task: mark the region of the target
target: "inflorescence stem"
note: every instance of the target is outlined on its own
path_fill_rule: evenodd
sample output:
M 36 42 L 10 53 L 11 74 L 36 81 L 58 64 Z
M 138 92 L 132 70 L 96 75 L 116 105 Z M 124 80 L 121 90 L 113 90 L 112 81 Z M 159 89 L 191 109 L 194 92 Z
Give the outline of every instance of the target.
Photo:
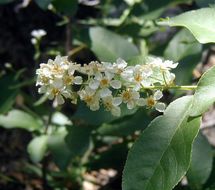
M 142 87 L 142 89 L 147 90 L 145 89 L 154 90 L 152 89 L 159 90 L 163 90 L 174 89 L 187 91 L 192 90 L 194 90 L 198 87 L 195 85 L 191 86 L 187 85 L 185 86 L 181 86 L 177 85 L 173 86 L 160 85 L 158 86 L 152 86 L 146 87 Z

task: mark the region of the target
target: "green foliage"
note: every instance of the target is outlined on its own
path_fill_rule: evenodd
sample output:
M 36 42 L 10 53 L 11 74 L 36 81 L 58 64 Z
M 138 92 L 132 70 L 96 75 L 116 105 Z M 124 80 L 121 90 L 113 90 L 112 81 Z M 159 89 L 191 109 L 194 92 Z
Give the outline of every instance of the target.
M 25 45 L 30 42 L 30 30 L 44 29 L 48 33 L 45 37 L 40 39 L 40 44 L 28 46 L 31 51 L 25 50 L 30 56 L 34 50 L 38 60 L 25 62 L 25 58 L 9 59 L 15 51 L 7 52 L 6 45 L 1 47 L 0 52 L 2 60 L 0 76 L 1 95 L 0 100 L 0 126 L 6 129 L 20 128 L 26 130 L 33 137 L 28 145 L 27 149 L 29 156 L 33 162 L 32 167 L 37 170 L 37 176 L 48 183 L 49 188 L 43 187 L 43 189 L 83 189 L 82 184 L 92 181 L 85 179 L 87 174 L 94 176 L 95 171 L 103 172 L 103 170 L 112 168 L 117 171 L 117 176 L 110 178 L 107 185 L 100 189 L 113 189 L 118 180 L 124 167 L 122 187 L 123 190 L 179 190 L 184 189 L 191 190 L 213 190 L 215 186 L 214 179 L 215 173 L 214 150 L 202 134 L 197 136 L 202 116 L 215 101 L 215 66 L 204 73 L 197 84 L 197 88 L 191 86 L 192 91 L 186 93 L 195 95 L 175 99 L 185 94 L 187 89 L 179 86 L 197 83 L 193 76 L 194 71 L 198 74 L 210 66 L 208 59 L 213 52 L 211 44 L 203 45 L 202 44 L 215 42 L 215 15 L 214 0 L 134 0 L 114 1 L 106 0 L 102 1 L 54 0 L 36 0 L 30 1 L 29 7 L 25 7 L 24 11 L 20 11 L 21 2 L 12 0 L 0 0 L 2 16 L 13 6 L 13 12 L 18 9 L 16 22 L 23 25 L 18 32 L 18 37 L 23 36 L 27 37 L 28 41 L 23 41 Z M 121 108 L 121 117 L 114 117 L 102 107 L 97 111 L 91 111 L 82 101 L 74 105 L 68 101 L 65 106 L 54 107 L 49 103 L 47 94 L 38 101 L 37 90 L 34 86 L 35 76 L 31 76 L 40 61 L 46 60 L 49 56 L 53 56 L 67 52 L 71 61 L 83 64 L 96 59 L 103 62 L 115 62 L 118 57 L 125 59 L 129 66 L 141 65 L 146 64 L 151 57 L 159 57 L 180 63 L 174 71 L 176 78 L 171 84 L 164 86 L 158 84 L 148 87 L 142 86 L 145 96 L 149 96 L 158 89 L 165 91 L 162 101 L 169 105 L 163 114 L 142 107 L 129 111 L 126 106 Z M 20 21 L 25 14 L 31 6 L 38 11 L 42 11 L 44 23 L 30 23 L 30 16 L 28 21 L 29 27 L 27 33 L 22 33 L 25 29 L 25 23 Z M 154 80 L 160 79 L 164 84 L 165 78 L 160 69 L 154 72 Z M 185 175 L 188 180 L 188 186 L 182 187 L 179 182 Z M 180 31 L 162 25 L 183 27 Z M 162 15 L 172 17 L 155 22 Z M 47 10 L 49 4 L 53 5 L 53 10 Z M 47 169 L 42 163 L 47 160 Z M 120 96 L 123 88 L 116 92 Z M 83 89 L 83 85 L 73 87 Z M 4 32 L 5 21 L 1 26 Z M 47 176 L 41 176 L 45 170 Z M 22 47 L 18 43 L 19 51 Z M 20 59 L 24 62 L 19 65 Z M 13 44 L 13 49 L 18 44 Z M 48 20 L 52 25 L 47 24 Z M 76 70 L 75 75 L 79 74 Z M 11 24 L 11 20 L 7 23 Z
M 35 0 L 36 4 L 37 3 L 39 7 L 43 9 L 47 9 L 49 4 L 53 1 L 51 0 Z
M 134 45 L 119 35 L 104 28 L 98 27 L 92 27 L 89 32 L 90 34 L 91 44 L 91 48 L 94 53 L 95 53 L 99 60 L 106 61 L 114 61 L 118 58 L 120 57 L 126 60 L 134 56 L 138 55 L 138 50 L 135 45 Z
M 71 126 L 67 128 L 69 132 L 68 134 L 65 138 L 67 144 L 70 150 L 73 157 L 82 156 L 83 156 L 86 151 L 87 151 L 90 146 L 91 140 L 91 134 L 92 128 L 91 128 L 88 126 Z
M 215 42 L 214 32 L 215 18 L 215 13 L 214 15 L 215 9 L 213 8 L 203 8 L 201 9 L 196 10 L 192 11 L 189 11 L 185 13 L 183 13 L 175 17 L 165 19 L 160 22 L 160 24 L 164 25 L 175 26 L 179 26 L 186 27 L 195 37 L 199 42 L 204 44 L 205 43 Z
M 44 135 L 40 136 L 33 138 L 31 142 L 29 144 L 27 149 L 29 154 L 32 161 L 36 163 L 41 161 L 43 158 L 45 154 L 48 147 L 47 145 L 48 137 L 47 135 Z
M 0 115 L 0 125 L 4 127 L 5 128 L 9 129 L 14 128 L 22 128 L 27 130 L 30 131 L 40 130 L 42 127 L 42 125 L 41 120 L 38 119 L 25 112 L 20 110 L 14 110 L 16 109 L 12 110 L 8 113 L 5 115 Z
M 192 109 L 190 111 L 190 115 L 193 116 L 197 116 L 202 114 L 209 109 L 210 105 L 211 107 L 215 101 L 215 83 L 212 81 L 215 81 L 215 67 L 212 67 L 212 68 L 205 72 L 201 78 L 197 86 L 196 92 L 195 92 L 192 105 Z
M 178 61 L 190 55 L 193 55 L 201 52 L 202 47 L 201 44 L 198 43 L 193 36 L 188 30 L 184 29 L 177 33 L 169 43 L 167 47 L 164 52 L 164 57 L 167 59 L 172 60 L 177 62 Z
M 176 100 L 169 105 L 164 114 L 164 115 L 156 118 L 142 134 L 132 147 L 128 155 L 124 170 L 122 186 L 123 190 L 138 190 L 142 189 L 147 190 L 152 189 L 171 190 L 180 180 L 188 169 L 190 160 L 192 144 L 198 132 L 200 124 L 200 118 L 188 118 L 193 96 L 188 96 Z
M 73 16 L 76 13 L 78 4 L 78 0 L 52 0 L 52 2 L 57 11 L 61 12 L 69 16 Z
M 18 89 L 11 89 L 12 86 L 16 84 L 16 81 L 15 81 L 13 76 L 9 75 L 10 76 L 5 76 L 1 78 L 0 79 L 1 92 L 0 101 L 1 102 L 0 109 L 0 114 L 3 114 L 9 111 L 13 105 L 16 99 L 15 99 L 18 93 Z
M 59 129 L 48 137 L 48 143 L 47 141 L 48 147 L 48 148 L 50 151 L 53 158 L 55 162 L 59 167 L 61 169 L 66 169 L 68 165 L 69 164 L 72 157 L 72 152 L 71 154 L 72 149 L 66 145 L 65 138 L 68 133 L 65 127 L 59 127 Z
M 206 180 L 208 179 L 211 173 L 213 160 L 213 151 L 210 144 L 208 142 L 206 138 L 200 133 L 199 134 L 195 140 L 194 145 L 193 143 L 192 160 L 187 175 L 189 184 L 190 184 L 193 189 L 201 189 L 202 185 L 205 184 Z

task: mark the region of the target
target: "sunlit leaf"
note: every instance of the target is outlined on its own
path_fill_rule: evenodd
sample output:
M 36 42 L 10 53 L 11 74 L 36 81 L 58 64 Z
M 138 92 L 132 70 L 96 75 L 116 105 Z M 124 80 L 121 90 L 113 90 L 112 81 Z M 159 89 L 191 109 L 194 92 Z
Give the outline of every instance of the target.
M 175 35 L 169 43 L 167 47 L 164 52 L 164 57 L 167 59 L 172 60 L 177 62 L 178 61 L 190 55 L 193 55 L 201 52 L 202 46 L 202 45 L 197 42 L 193 36 L 188 30 L 184 29 L 183 29 Z
M 199 42 L 204 44 L 205 43 L 215 42 L 215 34 L 214 36 L 215 30 L 214 26 L 215 24 L 215 8 L 204 8 L 196 10 L 186 12 L 179 15 L 175 17 L 165 19 L 159 23 L 163 25 L 175 26 L 179 26 L 186 27 L 195 37 Z
M 188 118 L 188 114 L 192 100 L 192 96 L 186 96 L 171 103 L 166 110 L 163 116 L 158 117 L 150 123 L 149 127 L 148 127 L 134 144 L 131 149 L 128 155 L 124 170 L 122 188 L 124 190 L 138 190 L 142 189 L 147 190 L 157 189 L 162 190 L 171 190 L 181 179 L 188 169 L 190 161 L 192 144 L 198 132 L 200 124 L 200 118 Z
M 15 109 L 4 115 L 0 115 L 0 125 L 3 127 L 8 129 L 13 128 L 22 128 L 30 131 L 39 130 L 42 128 L 42 124 L 41 120 L 35 118 L 29 114 L 25 112 L 20 110 L 15 110 Z
M 215 82 L 214 84 L 215 78 L 215 66 L 214 66 L 203 74 L 197 86 L 196 92 L 195 92 L 192 105 L 192 109 L 190 110 L 190 114 L 191 116 L 195 116 L 200 115 L 209 109 L 210 105 L 211 107 L 215 101 Z
M 47 149 L 47 145 L 48 137 L 47 135 L 44 135 L 40 136 L 33 138 L 31 142 L 29 144 L 27 149 L 29 154 L 32 161 L 36 163 L 41 161 L 43 158 L 45 154 Z
M 138 55 L 138 50 L 136 46 L 121 36 L 115 33 L 104 28 L 98 27 L 91 27 L 90 30 L 91 48 L 92 50 L 101 61 L 116 61 L 116 59 L 120 57 L 124 59 L 128 59 L 133 56 Z

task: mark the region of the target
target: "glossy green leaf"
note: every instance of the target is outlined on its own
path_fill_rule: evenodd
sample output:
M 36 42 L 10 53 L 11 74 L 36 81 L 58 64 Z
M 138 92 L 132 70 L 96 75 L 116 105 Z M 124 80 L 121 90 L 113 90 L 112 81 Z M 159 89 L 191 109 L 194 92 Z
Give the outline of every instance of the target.
M 89 32 L 91 41 L 91 48 L 92 50 L 101 61 L 116 61 L 116 59 L 120 57 L 124 59 L 129 59 L 130 57 L 138 55 L 138 50 L 136 46 L 121 36 L 113 32 L 101 27 L 92 27 Z
M 164 115 L 154 119 L 146 130 L 142 134 L 132 147 L 128 155 L 123 174 L 122 190 L 140 190 L 142 189 L 147 190 L 171 190 L 182 178 L 188 169 L 190 160 L 192 144 L 198 132 L 200 124 L 200 118 L 188 118 L 188 114 L 192 100 L 192 96 L 185 96 L 185 97 L 178 99 L 170 104 L 164 113 Z
M 197 42 L 193 36 L 187 29 L 183 29 L 176 34 L 169 43 L 167 47 L 164 52 L 164 57 L 167 59 L 172 60 L 177 62 L 178 61 L 190 55 L 193 55 L 201 52 L 202 46 L 202 45 Z
M 215 78 L 215 66 L 213 67 L 204 73 L 200 79 L 199 83 L 197 84 L 197 88 L 193 98 L 192 109 L 190 110 L 190 114 L 191 116 L 195 116 L 200 115 L 208 110 L 210 106 L 212 106 L 215 101 L 215 82 L 214 84 Z
M 75 120 L 79 122 L 81 121 L 81 123 L 87 125 L 98 126 L 104 123 L 108 123 L 117 119 L 119 118 L 114 116 L 109 112 L 107 111 L 102 107 L 97 111 L 92 111 L 82 102 L 80 102 L 78 106 L 77 110 L 73 116 L 73 120 Z M 128 115 L 134 114 L 136 111 L 136 109 L 130 110 L 124 105 L 122 106 L 121 107 L 121 117 Z
M 135 114 L 128 116 L 123 117 L 123 118 L 108 124 L 106 123 L 105 123 L 98 128 L 98 132 L 100 135 L 117 136 L 125 136 L 133 134 L 134 132 L 138 130 L 142 130 L 146 128 L 150 121 L 150 117 L 146 112 L 146 110 L 139 109 Z
M 42 128 L 42 122 L 39 120 L 35 118 L 29 114 L 25 112 L 20 110 L 15 110 L 15 109 L 4 115 L 0 115 L 0 126 L 1 126 L 8 129 L 13 128 L 22 128 L 30 131 L 39 130 Z
M 78 5 L 78 0 L 53 0 L 52 3 L 54 7 L 55 7 L 57 11 L 64 13 L 64 14 L 72 16 L 73 15 L 76 13 Z
M 213 161 L 213 151 L 211 146 L 205 137 L 200 133 L 199 134 L 195 140 L 193 145 L 192 158 L 189 170 L 188 171 L 187 176 L 189 185 L 194 189 L 201 189 L 202 185 L 206 182 L 209 177 L 211 173 Z
M 43 135 L 41 136 L 35 137 L 29 144 L 27 149 L 29 154 L 32 161 L 36 163 L 41 161 L 43 158 L 46 152 L 47 148 L 48 137 L 47 135 Z
M 47 9 L 49 4 L 53 1 L 51 0 L 34 0 L 40 8 L 45 9 Z
M 203 8 L 201 9 L 195 10 L 183 13 L 175 17 L 165 19 L 159 23 L 163 25 L 175 26 L 179 26 L 186 27 L 195 37 L 199 42 L 204 44 L 205 43 L 215 42 L 215 34 L 214 36 L 215 30 L 214 26 L 215 24 L 215 8 Z
M 68 129 L 69 132 L 65 138 L 67 145 L 69 149 L 72 154 L 73 157 L 80 156 L 81 156 L 90 148 L 91 134 L 92 128 L 91 128 L 88 126 L 69 126 Z

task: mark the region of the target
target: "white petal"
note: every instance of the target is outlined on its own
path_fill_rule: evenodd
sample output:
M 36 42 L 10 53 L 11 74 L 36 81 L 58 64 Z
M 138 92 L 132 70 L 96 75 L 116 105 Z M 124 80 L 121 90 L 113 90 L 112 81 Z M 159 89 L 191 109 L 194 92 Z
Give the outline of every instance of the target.
M 135 105 L 134 101 L 129 101 L 127 104 L 127 108 L 129 109 L 133 109 L 135 106 Z
M 63 86 L 63 80 L 59 78 L 55 78 L 52 84 L 55 88 L 62 88 Z
M 114 97 L 112 101 L 112 104 L 115 106 L 119 106 L 122 102 L 122 98 L 120 97 Z
M 99 110 L 100 106 L 99 107 L 99 103 L 95 103 L 90 105 L 90 109 L 93 111 L 95 111 Z
M 47 89 L 45 86 L 41 86 L 38 90 L 38 94 L 39 93 L 41 94 L 46 93 Z
M 74 84 L 81 85 L 83 82 L 83 80 L 81 76 L 76 76 L 74 79 Z
M 71 98 L 71 93 L 69 91 L 65 90 L 61 93 L 65 98 Z
M 101 83 L 97 80 L 91 80 L 89 83 L 89 87 L 94 90 L 98 89 L 98 88 L 100 84 Z
M 122 58 L 118 58 L 116 61 L 116 65 L 117 64 L 119 68 L 124 68 L 128 65 L 127 64 Z
M 109 96 L 113 93 L 112 92 L 110 89 L 106 88 L 100 90 L 100 95 L 102 98 L 105 97 Z
M 133 91 L 132 94 L 132 98 L 136 100 L 139 99 L 140 95 L 139 96 L 139 92 Z
M 136 103 L 138 106 L 145 106 L 147 104 L 146 99 L 142 98 L 139 98 Z
M 105 71 L 105 75 L 107 78 L 107 79 L 111 80 L 114 76 L 114 74 L 107 71 Z
M 162 92 L 159 90 L 155 92 L 154 95 L 154 99 L 157 100 L 161 99 L 163 96 Z
M 54 108 L 55 107 L 59 105 L 61 105 L 65 102 L 62 96 L 61 95 L 57 95 L 55 98 L 54 102 L 53 103 Z
M 99 81 L 102 80 L 103 77 L 101 73 L 96 73 L 95 78 L 95 79 Z
M 112 80 L 110 83 L 111 87 L 113 87 L 115 89 L 120 89 L 121 87 L 121 81 L 117 80 Z
M 166 107 L 167 106 L 163 103 L 159 103 L 161 102 L 157 103 L 155 106 L 155 109 L 160 112 L 164 112 Z
M 117 107 L 114 106 L 111 110 L 112 115 L 115 115 L 113 116 L 119 117 L 121 115 L 121 111 L 120 107 L 115 106 Z

